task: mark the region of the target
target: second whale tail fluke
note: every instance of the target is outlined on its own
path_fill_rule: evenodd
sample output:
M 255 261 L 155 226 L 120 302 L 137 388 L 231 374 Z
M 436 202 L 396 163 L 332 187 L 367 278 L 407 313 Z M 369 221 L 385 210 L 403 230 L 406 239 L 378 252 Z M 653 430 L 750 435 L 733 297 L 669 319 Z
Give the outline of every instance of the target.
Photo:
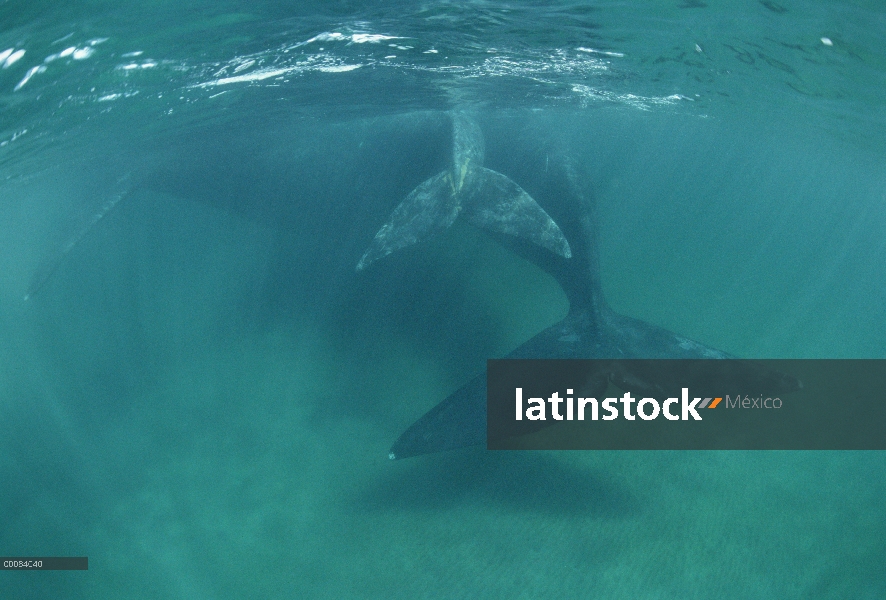
M 616 313 L 606 302 L 600 280 L 596 210 L 593 197 L 585 187 L 567 156 L 555 156 L 541 173 L 533 190 L 541 200 L 553 209 L 559 204 L 561 209 L 554 212 L 570 239 L 575 256 L 567 260 L 519 240 L 512 240 L 513 250 L 551 275 L 566 294 L 571 309 L 564 319 L 542 331 L 510 352 L 505 358 L 520 359 L 592 359 L 597 370 L 588 373 L 586 395 L 600 398 L 610 383 L 618 387 L 627 383 L 651 396 L 665 390 L 673 390 L 675 381 L 693 382 L 692 360 L 736 358 L 727 353 L 644 321 Z M 398 459 L 487 443 L 487 375 L 484 371 L 439 403 L 405 431 L 390 449 L 389 458 Z M 795 378 L 772 371 L 765 365 L 730 363 L 732 379 L 772 394 L 794 392 L 802 386 Z M 685 363 L 669 362 L 657 370 L 636 362 L 615 364 L 616 359 L 690 359 Z M 514 435 L 537 431 L 553 421 L 522 422 L 523 429 L 510 433 Z
M 524 239 L 565 258 L 570 258 L 572 254 L 568 241 L 554 221 L 529 194 L 507 176 L 482 166 L 483 156 L 483 142 L 478 125 L 466 113 L 458 112 L 452 115 L 453 129 L 453 160 L 450 168 L 428 179 L 415 188 L 396 208 L 389 219 L 380 229 L 357 265 L 357 270 L 363 270 L 375 261 L 403 248 L 429 238 L 451 226 L 461 212 L 474 226 Z

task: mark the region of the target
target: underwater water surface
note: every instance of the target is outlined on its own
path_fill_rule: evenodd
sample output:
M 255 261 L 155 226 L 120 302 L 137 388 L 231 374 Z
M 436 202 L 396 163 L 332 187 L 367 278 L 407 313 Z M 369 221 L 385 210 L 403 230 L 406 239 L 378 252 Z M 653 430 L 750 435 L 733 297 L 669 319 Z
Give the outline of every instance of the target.
M 886 456 L 881 452 L 490 452 L 478 447 L 390 462 L 387 451 L 405 428 L 483 369 L 487 358 L 503 356 L 567 314 L 567 299 L 552 277 L 460 218 L 442 233 L 355 271 L 361 256 L 398 202 L 452 160 L 448 110 L 472 110 L 485 138 L 486 164 L 521 184 L 564 153 L 578 165 L 598 211 L 602 287 L 612 308 L 744 358 L 886 358 L 886 59 L 881 48 L 886 11 L 876 2 L 486 2 L 9 2 L 0 7 L 0 554 L 7 556 L 89 556 L 89 571 L 0 572 L 0 597 L 131 598 L 853 598 L 886 598 Z

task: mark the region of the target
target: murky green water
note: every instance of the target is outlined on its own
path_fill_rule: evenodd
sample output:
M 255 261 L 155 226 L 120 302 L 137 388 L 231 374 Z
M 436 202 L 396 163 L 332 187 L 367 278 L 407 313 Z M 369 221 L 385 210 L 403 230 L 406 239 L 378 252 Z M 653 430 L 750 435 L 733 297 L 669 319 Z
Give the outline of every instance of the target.
M 481 369 L 565 315 L 568 303 L 552 278 L 464 222 L 359 274 L 353 268 L 380 225 L 402 197 L 445 164 L 448 139 L 434 123 L 439 111 L 470 105 L 481 115 L 490 165 L 512 165 L 508 175 L 520 182 L 522 153 L 567 151 L 584 170 L 599 210 L 603 288 L 613 308 L 743 357 L 883 358 L 886 353 L 886 135 L 886 66 L 880 46 L 886 15 L 877 2 L 766 2 L 717 6 L 703 2 L 639 3 L 233 3 L 6 2 L 0 14 L 0 555 L 89 556 L 89 572 L 0 573 L 0 597 L 133 598 L 303 597 L 308 598 L 880 598 L 885 596 L 886 462 L 881 452 L 681 452 L 490 453 L 478 448 L 391 463 L 386 452 L 401 431 Z M 61 257 L 56 269 L 26 302 L 29 286 Z

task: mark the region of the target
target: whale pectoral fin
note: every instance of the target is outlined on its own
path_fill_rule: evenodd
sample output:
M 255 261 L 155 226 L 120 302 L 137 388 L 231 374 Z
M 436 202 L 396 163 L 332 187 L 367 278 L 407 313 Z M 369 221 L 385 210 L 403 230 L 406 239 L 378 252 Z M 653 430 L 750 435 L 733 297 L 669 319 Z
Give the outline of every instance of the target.
M 526 239 L 563 257 L 570 258 L 572 254 L 567 240 L 556 223 L 526 191 L 506 176 L 490 169 L 479 167 L 473 175 L 476 181 L 471 200 L 465 203 L 465 212 L 470 223 L 475 226 Z
M 459 211 L 458 201 L 454 194 L 450 175 L 447 170 L 428 179 L 414 189 L 395 209 L 388 220 L 377 232 L 373 241 L 356 266 L 358 271 L 366 268 L 373 262 L 403 248 L 428 238 L 448 228 L 455 220 Z
M 97 224 L 116 208 L 119 203 L 131 193 L 131 172 L 127 172 L 117 180 L 116 187 L 112 193 L 103 199 L 102 204 L 95 209 L 92 213 L 86 216 L 85 220 L 56 251 L 42 260 L 32 277 L 24 297 L 24 301 L 31 299 L 45 286 L 57 271 L 68 255 L 90 234 Z

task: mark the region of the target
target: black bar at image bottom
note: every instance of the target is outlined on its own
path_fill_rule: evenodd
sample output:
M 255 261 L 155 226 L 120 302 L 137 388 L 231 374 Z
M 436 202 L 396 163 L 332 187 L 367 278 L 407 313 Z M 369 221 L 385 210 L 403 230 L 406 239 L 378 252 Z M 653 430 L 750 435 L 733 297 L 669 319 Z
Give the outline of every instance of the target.
M 0 570 L 88 570 L 88 557 L 0 557 Z

